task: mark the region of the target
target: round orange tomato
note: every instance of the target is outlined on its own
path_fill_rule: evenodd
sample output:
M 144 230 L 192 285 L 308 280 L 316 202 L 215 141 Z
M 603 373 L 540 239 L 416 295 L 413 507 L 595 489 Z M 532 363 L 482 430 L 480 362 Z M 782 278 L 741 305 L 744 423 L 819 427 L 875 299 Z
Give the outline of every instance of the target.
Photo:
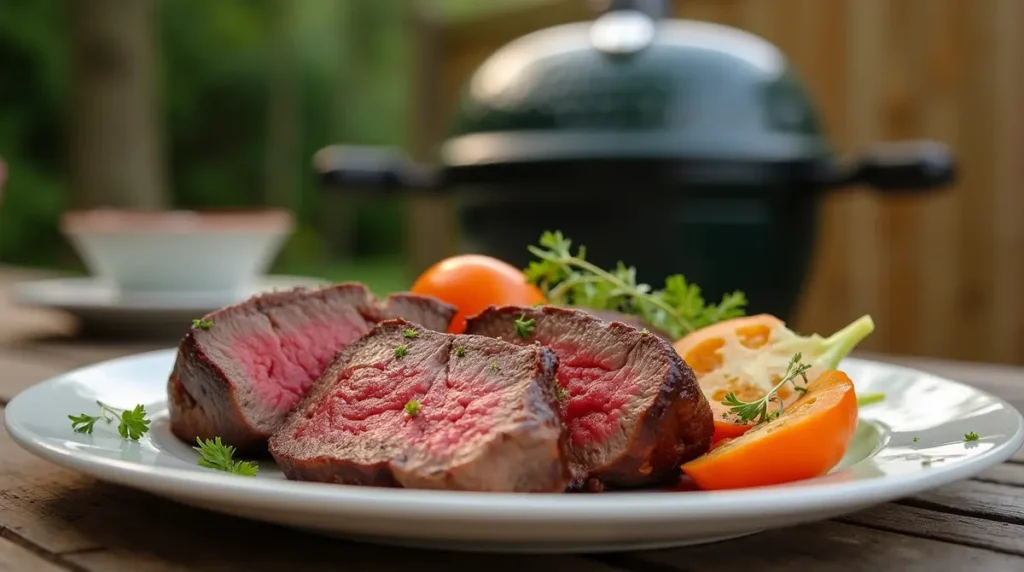
M 537 287 L 528 282 L 523 272 L 511 265 L 495 258 L 481 255 L 459 255 L 440 261 L 425 271 L 416 281 L 411 290 L 414 294 L 432 296 L 457 307 L 458 311 L 449 328 L 450 333 L 464 332 L 467 317 L 475 315 L 492 305 L 516 305 L 529 306 L 546 302 L 544 295 Z
M 703 490 L 731 489 L 779 484 L 824 475 L 842 460 L 852 440 L 858 423 L 858 406 L 853 383 L 845 373 L 835 370 L 827 370 L 807 385 L 806 392 L 773 421 L 757 425 L 740 436 L 723 440 L 708 453 L 682 465 L 682 470 Z
M 693 370 L 714 414 L 715 432 L 712 443 L 725 439 L 739 437 L 753 426 L 737 422 L 727 406 L 721 402 L 730 391 L 743 401 L 753 401 L 766 395 L 766 388 L 752 382 L 751 376 L 744 371 L 751 357 L 747 355 L 733 355 L 731 363 L 722 353 L 726 347 L 743 348 L 752 352 L 763 350 L 778 338 L 778 333 L 785 328 L 784 323 L 774 316 L 763 314 L 727 320 L 698 330 L 675 342 L 674 347 L 679 354 Z M 778 396 L 788 404 L 797 398 L 787 385 L 778 390 Z M 776 376 L 763 380 L 772 386 L 779 381 L 780 377 Z M 775 365 L 785 365 L 784 361 Z

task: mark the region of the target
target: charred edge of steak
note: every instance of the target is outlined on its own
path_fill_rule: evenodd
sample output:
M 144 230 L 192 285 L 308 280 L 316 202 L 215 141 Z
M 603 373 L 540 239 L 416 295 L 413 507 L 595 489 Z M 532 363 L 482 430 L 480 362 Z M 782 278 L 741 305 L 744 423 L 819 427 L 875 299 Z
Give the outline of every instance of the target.
M 600 328 L 631 346 L 633 352 L 644 352 L 649 358 L 667 366 L 667 373 L 660 383 L 656 398 L 636 417 L 628 448 L 621 455 L 605 465 L 575 474 L 571 490 L 596 490 L 606 488 L 631 488 L 671 482 L 679 478 L 681 464 L 707 451 L 713 434 L 713 413 L 692 371 L 667 341 L 655 335 L 644 335 L 635 327 L 619 322 L 606 322 L 584 311 L 551 306 L 533 307 L 507 306 L 492 306 L 467 321 L 466 332 L 503 338 L 520 344 L 535 343 L 545 344 L 544 332 L 552 326 L 551 321 L 565 320 L 577 331 L 582 333 L 581 346 Z M 534 320 L 534 333 L 525 340 L 516 334 L 515 321 L 521 317 Z
M 216 407 L 217 403 L 235 403 L 234 392 L 196 342 L 194 334 L 190 331 L 181 342 L 172 372 L 168 381 L 168 399 L 170 426 L 173 434 L 186 443 L 194 443 L 196 438 L 205 440 L 220 437 L 243 453 L 264 453 L 267 434 L 250 425 L 243 415 L 240 406 Z M 212 383 L 187 383 L 196 379 L 218 380 Z
M 429 335 L 419 326 L 398 318 L 380 323 L 370 332 L 343 350 L 294 409 L 286 422 L 269 440 L 271 454 L 288 479 L 296 480 L 383 487 L 403 487 L 395 475 L 395 459 L 383 459 L 370 463 L 359 463 L 349 459 L 340 459 L 331 455 L 295 456 L 304 447 L 291 436 L 313 412 L 326 394 L 337 389 L 337 379 L 351 369 L 363 367 L 377 367 L 369 364 L 351 364 L 368 347 L 371 351 L 380 336 L 410 328 L 416 329 L 421 336 Z M 536 367 L 531 378 L 530 394 L 524 395 L 524 399 L 540 399 L 551 418 L 548 422 L 558 428 L 557 455 L 552 461 L 558 465 L 557 475 L 549 473 L 533 479 L 531 486 L 546 492 L 559 492 L 571 478 L 566 461 L 568 457 L 568 445 L 565 433 L 561 428 L 561 415 L 554 383 L 558 365 L 557 355 L 547 348 L 536 348 Z M 448 467 L 443 475 L 430 473 L 428 479 L 434 484 L 425 488 L 464 488 L 466 465 Z M 500 447 L 517 438 L 515 432 L 501 434 L 498 439 L 486 444 L 474 457 L 481 466 L 472 469 L 487 469 L 492 465 L 486 461 L 500 455 Z M 460 339 L 475 338 L 487 343 L 503 343 L 477 336 L 442 334 L 448 338 L 444 345 L 450 354 L 445 364 L 445 379 L 447 379 L 455 346 Z
M 457 312 L 457 308 L 434 297 L 402 292 L 388 295 L 382 303 L 378 304 L 380 310 L 379 315 L 375 321 L 379 323 L 386 320 L 401 319 L 417 324 L 429 330 L 440 332 L 445 332 Z
M 197 337 L 217 334 L 190 329 L 181 340 L 174 366 L 167 386 L 171 432 L 184 442 L 193 443 L 196 438 L 211 439 L 218 436 L 244 454 L 258 455 L 267 453 L 267 441 L 273 429 L 253 426 L 245 416 L 234 387 L 227 379 L 227 374 L 207 355 Z M 415 316 L 426 329 L 444 332 L 457 311 L 455 307 L 432 297 L 403 293 L 393 294 L 379 302 L 365 285 L 355 282 L 346 282 L 320 288 L 299 287 L 255 295 L 246 300 L 216 310 L 202 317 L 204 321 L 216 322 L 253 309 L 266 316 L 272 309 L 310 298 L 326 299 L 331 296 L 350 296 L 362 317 L 369 322 L 376 323 L 403 315 Z

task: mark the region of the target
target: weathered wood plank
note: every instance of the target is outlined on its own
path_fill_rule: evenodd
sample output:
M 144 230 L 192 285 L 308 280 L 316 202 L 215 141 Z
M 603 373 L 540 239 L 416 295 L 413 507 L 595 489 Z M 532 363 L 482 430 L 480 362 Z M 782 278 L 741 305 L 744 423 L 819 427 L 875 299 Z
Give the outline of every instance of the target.
M 889 286 L 883 289 L 877 334 L 880 346 L 895 353 L 912 353 L 914 349 L 914 328 L 922 314 L 932 310 L 920 307 L 920 292 L 922 279 L 914 262 L 919 256 L 914 239 L 919 233 L 920 222 L 916 215 L 921 202 L 918 196 L 890 196 L 883 199 L 880 211 L 880 237 L 883 280 Z M 887 57 L 878 62 L 881 80 L 877 114 L 882 121 L 882 140 L 901 140 L 912 138 L 920 132 L 921 108 L 917 103 L 924 90 L 922 84 L 924 68 L 920 64 L 924 38 L 930 30 L 913 24 L 919 16 L 916 2 L 887 2 L 888 13 L 880 40 Z M 901 316 L 900 320 L 884 319 L 897 315 Z
M 916 301 L 918 311 L 914 334 L 914 353 L 928 353 L 933 355 L 952 356 L 956 350 L 958 335 L 956 328 L 949 327 L 949 314 L 935 310 L 939 308 L 954 309 L 958 303 L 958 281 L 953 278 L 959 274 L 959 252 L 962 247 L 959 224 L 959 198 L 966 190 L 960 180 L 947 189 L 922 198 L 916 210 L 917 232 L 911 239 L 915 244 L 916 254 L 912 264 L 922 276 Z M 963 48 L 965 33 L 963 24 L 967 7 L 966 0 L 917 0 L 920 26 L 928 31 L 925 38 L 925 54 L 913 63 L 923 68 L 925 85 L 921 98 L 913 103 L 921 108 L 922 126 L 916 137 L 932 137 L 957 148 L 960 135 L 958 101 L 968 56 Z M 939 251 L 944 256 L 934 256 Z
M 1011 457 L 1010 462 L 1013 463 L 1024 463 L 1024 448 L 1023 448 Z
M 785 19 L 794 21 L 793 34 L 803 39 L 798 51 L 805 56 L 796 64 L 819 108 L 820 117 L 826 132 L 837 141 L 845 140 L 849 131 L 847 110 L 849 91 L 847 84 L 849 80 L 845 67 L 835 63 L 848 60 L 847 27 L 845 13 L 837 2 L 827 3 L 810 0 L 803 3 L 796 19 L 787 15 Z M 845 193 L 831 193 L 825 197 L 821 210 L 815 253 L 794 322 L 797 331 L 812 332 L 837 332 L 851 318 L 833 309 L 850 307 L 855 284 L 844 244 L 853 230 L 846 216 L 847 204 L 856 199 Z
M 881 530 L 940 540 L 1017 555 L 1024 556 L 1024 526 L 975 517 L 965 516 L 910 506 L 888 504 L 839 519 L 843 522 L 861 525 Z
M 729 542 L 660 551 L 602 557 L 602 561 L 629 569 L 657 571 L 717 572 L 725 569 L 791 572 L 796 570 L 876 572 L 886 570 L 933 572 L 937 570 L 1019 570 L 1024 564 L 1024 558 L 950 543 L 887 532 L 834 521 L 829 521 L 762 533 Z
M 67 369 L 80 367 L 98 362 L 143 352 L 174 347 L 174 342 L 144 341 L 108 341 L 77 339 L 46 338 L 26 341 L 9 345 L 11 349 L 21 352 L 27 356 L 34 356 L 37 360 L 63 364 Z
M 969 480 L 924 493 L 900 502 L 903 504 L 942 511 L 1024 525 L 1024 496 L 1019 488 L 995 483 Z
M 66 569 L 57 565 L 37 554 L 4 538 L 0 537 L 0 572 L 22 572 L 26 571 L 39 572 L 58 572 Z
M 19 306 L 14 299 L 13 288 L 20 282 L 53 277 L 54 273 L 0 266 L 0 345 L 35 336 L 65 335 L 74 330 L 74 321 L 68 316 L 59 312 Z
M 36 356 L 22 352 L 15 352 L 0 348 L 0 404 L 6 404 L 14 395 L 40 381 L 57 374 L 65 368 L 46 360 L 41 360 Z
M 1024 487 L 1024 465 L 1016 463 L 1005 463 L 985 471 L 977 476 L 975 480 L 1011 486 Z M 1024 454 L 1024 449 L 1016 455 Z M 1024 491 L 1018 491 L 1023 497 Z
M 855 149 L 866 146 L 882 137 L 883 125 L 879 110 L 882 103 L 883 78 L 878 67 L 889 60 L 884 44 L 884 32 L 889 3 L 884 0 L 849 0 L 842 3 L 848 27 L 846 38 L 846 62 L 836 62 L 847 71 L 846 119 L 847 128 L 845 144 Z M 845 260 L 848 266 L 847 275 L 854 285 L 850 292 L 850 304 L 846 309 L 847 319 L 868 313 L 882 318 L 885 273 L 882 260 L 883 244 L 881 240 L 881 199 L 868 189 L 850 190 L 850 197 L 846 207 L 847 226 L 858 239 L 845 241 Z M 872 335 L 860 345 L 866 349 L 882 349 L 883 337 Z
M 479 570 L 551 570 L 611 572 L 614 568 L 577 557 L 494 556 L 437 552 L 368 545 L 334 539 L 194 509 L 130 489 L 105 484 L 44 462 L 19 449 L 4 431 L 0 436 L 0 527 L 54 555 L 58 555 L 88 570 L 279 570 L 282 565 L 301 563 L 304 570 L 337 570 L 340 563 L 348 570 L 419 569 L 452 569 L 464 567 Z
M 1024 115 L 1020 104 L 1024 96 L 1024 44 L 1020 32 L 1020 24 L 1024 19 L 1024 4 L 1018 0 L 998 0 L 990 3 L 988 31 L 992 36 L 991 54 L 986 57 L 994 71 L 988 103 L 996 120 L 989 136 L 992 142 L 991 168 L 993 187 L 992 209 L 987 218 L 990 228 L 1000 229 L 993 233 L 991 248 L 995 270 L 991 295 L 994 311 L 988 328 L 991 341 L 990 359 L 1004 359 L 1008 356 L 1019 356 L 1024 348 L 1024 306 L 1020 294 L 1020 285 L 1024 280 L 1024 266 L 1021 262 L 1021 253 L 1024 248 L 1024 225 L 1019 224 L 1024 205 L 1021 187 L 1024 170 L 1021 166 L 1020 151 L 1024 142 Z

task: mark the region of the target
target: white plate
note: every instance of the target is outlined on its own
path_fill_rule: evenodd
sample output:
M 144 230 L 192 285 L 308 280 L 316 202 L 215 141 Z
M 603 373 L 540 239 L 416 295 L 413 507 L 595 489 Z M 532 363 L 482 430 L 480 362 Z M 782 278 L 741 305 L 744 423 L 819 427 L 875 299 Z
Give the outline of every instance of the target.
M 323 279 L 294 276 L 264 276 L 236 292 L 173 292 L 121 293 L 115 286 L 92 277 L 61 278 L 23 282 L 14 287 L 14 300 L 21 304 L 65 311 L 79 319 L 85 329 L 95 332 L 105 332 L 152 337 L 181 337 L 192 320 L 214 310 L 245 299 L 255 294 L 298 286 L 315 286 L 327 284 Z
M 546 552 L 586 552 L 663 547 L 699 543 L 837 516 L 966 478 L 1009 458 L 1024 443 L 1024 419 L 1005 401 L 965 385 L 902 367 L 851 358 L 842 365 L 862 391 L 885 391 L 885 401 L 862 409 L 862 420 L 853 447 L 837 469 L 825 477 L 776 487 L 720 492 L 682 492 L 658 491 L 593 494 L 503 494 L 373 488 L 286 481 L 271 461 L 263 461 L 257 478 L 234 476 L 199 467 L 193 451 L 169 433 L 164 387 L 175 353 L 165 350 L 113 360 L 67 373 L 25 390 L 6 406 L 5 424 L 13 439 L 32 453 L 60 465 L 206 509 L 337 535 L 388 543 L 453 549 Z M 99 424 L 92 436 L 73 433 L 66 415 L 94 411 L 96 399 L 120 408 L 144 403 L 153 418 L 152 431 L 139 442 L 122 441 L 113 426 Z M 979 441 L 964 443 L 963 434 L 973 431 L 981 435 Z

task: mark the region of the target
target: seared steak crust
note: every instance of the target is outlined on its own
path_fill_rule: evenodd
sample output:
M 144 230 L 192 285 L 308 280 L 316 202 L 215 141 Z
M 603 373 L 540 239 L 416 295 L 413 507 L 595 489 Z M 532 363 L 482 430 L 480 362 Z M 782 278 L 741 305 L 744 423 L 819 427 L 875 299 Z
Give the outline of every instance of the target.
M 586 312 L 553 307 L 534 308 L 506 306 L 490 308 L 468 320 L 467 333 L 496 337 L 521 345 L 539 343 L 552 349 L 559 357 L 558 383 L 569 395 L 562 403 L 562 411 L 569 435 L 570 461 L 575 486 L 631 488 L 678 479 L 680 464 L 708 451 L 713 431 L 712 413 L 692 371 L 665 339 L 619 322 L 604 322 Z M 523 325 L 532 322 L 532 330 L 524 337 L 525 329 L 515 327 L 518 319 Z

